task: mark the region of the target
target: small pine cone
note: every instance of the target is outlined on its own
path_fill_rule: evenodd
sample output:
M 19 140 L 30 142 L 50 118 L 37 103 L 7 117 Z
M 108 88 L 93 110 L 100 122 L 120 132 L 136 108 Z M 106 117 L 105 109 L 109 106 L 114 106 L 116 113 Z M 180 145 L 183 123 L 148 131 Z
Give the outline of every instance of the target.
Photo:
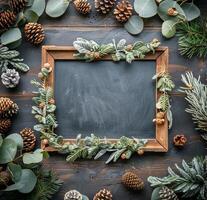
M 133 8 L 131 4 L 128 0 L 122 0 L 122 1 L 118 3 L 114 11 L 114 14 L 117 20 L 118 21 L 122 23 L 126 22 L 132 15 L 132 12 Z
M 3 118 L 8 118 L 12 117 L 17 114 L 19 109 L 17 104 L 15 103 L 10 99 L 5 97 L 0 97 L 0 117 Z
M 112 200 L 112 194 L 109 190 L 105 189 L 100 190 L 98 193 L 97 192 L 93 199 L 94 200 Z
M 74 5 L 76 9 L 79 13 L 84 14 L 84 15 L 90 13 L 92 8 L 90 4 L 87 0 L 75 0 L 74 3 Z
M 32 44 L 34 45 L 38 45 L 38 44 L 42 43 L 45 37 L 44 31 L 42 25 L 37 23 L 27 23 L 24 28 L 25 36 L 28 41 Z
M 7 171 L 1 171 L 0 174 L 0 189 L 2 189 L 6 188 L 11 179 L 11 176 L 9 172 Z
M 0 119 L 0 134 L 4 134 L 8 132 L 8 131 L 11 127 L 12 123 L 10 119 Z
M 178 14 L 178 12 L 176 8 L 172 7 L 170 8 L 169 8 L 167 12 L 169 16 L 177 16 Z
M 32 129 L 28 128 L 24 128 L 21 132 L 20 130 L 20 135 L 22 136 L 23 140 L 23 151 L 28 152 L 32 151 L 34 149 L 36 141 L 36 137 Z
M 9 28 L 15 23 L 16 19 L 16 14 L 15 16 L 14 12 L 7 10 L 8 11 L 4 11 L 0 12 L 0 30 L 3 31 L 8 29 Z
M 71 190 L 67 192 L 64 197 L 64 200 L 82 200 L 82 196 L 83 198 L 82 193 L 81 195 L 78 191 L 74 190 Z
M 160 189 L 159 194 L 160 200 L 179 200 L 177 196 L 172 189 L 169 189 L 169 188 L 165 186 Z
M 175 137 L 174 135 L 173 141 L 175 146 L 182 147 L 186 144 L 187 140 L 187 138 L 183 135 L 176 135 Z
M 133 172 L 127 172 L 123 174 L 122 178 L 122 182 L 127 188 L 135 190 L 142 190 L 144 187 L 144 183 L 142 179 L 137 176 L 138 175 Z
M 17 14 L 21 11 L 26 7 L 27 1 L 25 0 L 10 0 L 9 5 L 13 12 Z
M 98 12 L 102 12 L 102 14 L 107 14 L 112 8 L 115 4 L 116 0 L 95 0 L 95 7 Z
M 8 69 L 1 75 L 2 83 L 8 88 L 12 88 L 16 87 L 19 83 L 20 77 L 19 73 L 14 69 Z

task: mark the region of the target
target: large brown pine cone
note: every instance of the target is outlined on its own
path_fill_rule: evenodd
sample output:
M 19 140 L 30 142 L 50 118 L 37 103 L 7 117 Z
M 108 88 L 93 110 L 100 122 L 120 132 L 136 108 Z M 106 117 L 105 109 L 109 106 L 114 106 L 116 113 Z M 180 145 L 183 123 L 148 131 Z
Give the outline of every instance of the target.
M 19 109 L 17 104 L 12 101 L 11 99 L 4 97 L 0 97 L 0 117 L 3 118 L 9 118 L 17 114 Z
M 122 178 L 122 182 L 127 188 L 135 190 L 142 190 L 144 186 L 144 183 L 142 179 L 137 176 L 138 175 L 133 172 L 127 172 L 123 174 Z
M 9 28 L 15 23 L 16 19 L 16 14 L 15 16 L 14 12 L 7 10 L 8 11 L 4 11 L 0 12 L 0 31 L 5 30 L 7 30 Z
M 94 200 L 112 200 L 112 195 L 110 191 L 106 189 L 103 189 L 101 190 L 97 193 L 96 194 L 93 199 Z
M 36 45 L 40 44 L 44 40 L 45 36 L 43 28 L 41 24 L 35 23 L 27 23 L 24 28 L 25 36 L 26 38 L 31 44 Z
M 9 131 L 9 130 L 11 127 L 12 123 L 10 119 L 0 119 L 0 134 L 4 134 Z
M 10 0 L 9 5 L 13 12 L 17 14 L 26 7 L 27 1 L 25 0 Z
M 159 192 L 159 194 L 160 200 L 179 200 L 177 196 L 172 189 L 169 188 L 165 186 L 161 188 Z
M 119 2 L 114 10 L 114 14 L 117 20 L 118 21 L 122 23 L 127 21 L 132 15 L 132 12 L 133 8 L 130 2 L 126 0 L 121 0 L 123 1 Z
M 9 172 L 7 171 L 1 171 L 0 174 L 0 189 L 2 189 L 6 188 L 11 179 L 11 176 Z
M 92 7 L 91 7 L 90 3 L 86 0 L 75 0 L 74 3 L 74 5 L 77 11 L 82 14 L 86 14 L 90 13 Z
M 20 131 L 20 135 L 22 136 L 23 140 L 23 151 L 28 152 L 32 151 L 34 149 L 36 141 L 36 137 L 32 129 L 28 128 L 24 128 L 24 129 Z
M 95 7 L 98 12 L 102 12 L 103 14 L 107 14 L 112 8 L 115 4 L 116 0 L 95 0 Z

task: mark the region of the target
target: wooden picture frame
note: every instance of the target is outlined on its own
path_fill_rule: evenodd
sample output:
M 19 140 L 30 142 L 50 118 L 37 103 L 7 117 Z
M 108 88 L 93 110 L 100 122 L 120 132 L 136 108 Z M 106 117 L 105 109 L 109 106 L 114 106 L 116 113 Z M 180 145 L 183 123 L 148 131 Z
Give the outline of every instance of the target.
M 49 63 L 52 68 L 54 69 L 55 65 L 55 61 L 60 60 L 79 60 L 73 56 L 76 51 L 76 49 L 72 46 L 43 46 L 42 49 L 42 65 L 43 67 L 44 63 Z M 164 124 L 160 125 L 155 124 L 156 128 L 155 138 L 151 139 L 148 139 L 148 141 L 143 150 L 145 151 L 158 152 L 167 152 L 168 150 L 168 121 L 165 115 L 165 120 Z M 144 60 L 155 61 L 156 63 L 156 73 L 165 72 L 169 71 L 168 70 L 168 57 L 169 52 L 168 47 L 161 47 L 157 48 L 154 54 L 150 54 L 146 55 L 144 59 L 136 59 L 135 63 L 138 60 Z M 54 76 L 55 70 L 51 70 L 53 72 L 50 74 L 47 82 L 46 85 L 51 87 L 54 88 Z M 41 148 L 45 150 L 45 151 L 52 152 L 57 151 L 53 147 L 47 146 L 42 141 L 41 144 Z M 64 143 L 74 143 L 76 139 L 64 139 Z M 157 89 L 156 92 L 156 102 L 157 102 L 161 94 Z M 108 56 L 101 59 L 99 60 L 111 60 L 113 59 L 109 56 Z M 108 139 L 112 142 L 116 142 L 118 140 L 116 139 Z M 157 109 L 156 112 L 157 114 Z

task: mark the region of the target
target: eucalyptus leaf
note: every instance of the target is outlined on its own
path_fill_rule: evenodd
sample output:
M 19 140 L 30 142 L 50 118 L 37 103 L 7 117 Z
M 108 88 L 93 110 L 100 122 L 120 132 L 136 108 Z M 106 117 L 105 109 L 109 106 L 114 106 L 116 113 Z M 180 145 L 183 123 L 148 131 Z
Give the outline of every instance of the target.
M 187 21 L 191 21 L 195 19 L 200 16 L 201 12 L 200 14 L 200 9 L 192 2 L 190 3 L 186 3 L 181 6 L 181 7 L 183 10 L 185 14 Z
M 175 22 L 171 20 L 166 20 L 168 21 L 163 22 L 162 27 L 162 33 L 164 37 L 168 38 L 172 38 L 176 33 L 176 27 Z
M 21 32 L 19 28 L 10 28 L 8 31 L 4 32 L 1 36 L 1 42 L 3 45 L 7 45 L 7 46 L 11 44 L 20 40 L 21 40 L 22 36 Z
M 19 25 L 17 26 L 23 26 L 26 22 L 27 21 L 25 17 L 23 12 L 21 12 L 18 14 L 17 21 L 16 23 Z
M 35 152 L 31 153 L 25 153 L 23 156 L 23 163 L 26 164 L 34 164 L 42 162 L 43 158 L 42 150 L 36 150 Z
M 185 18 L 185 14 L 182 8 L 181 7 L 176 1 L 172 0 L 166 0 L 162 2 L 159 5 L 158 10 L 158 14 L 163 21 L 169 20 L 178 21 L 178 15 L 176 16 L 169 16 L 168 13 L 168 9 L 171 8 L 175 8 L 179 14 L 183 16 L 183 18 Z
M 149 18 L 155 16 L 157 13 L 157 5 L 155 1 L 156 0 L 135 0 L 134 3 L 134 8 L 137 13 L 141 17 L 145 18 Z
M 17 145 L 18 149 L 23 149 L 23 140 L 20 134 L 14 133 L 15 134 L 11 134 L 5 138 L 10 139 L 12 139 Z
M 46 5 L 45 0 L 34 0 L 32 6 L 31 5 L 30 10 L 34 11 L 39 17 L 42 15 L 45 9 L 45 3 Z
M 124 27 L 130 34 L 135 35 L 136 35 L 142 32 L 144 27 L 144 23 L 142 18 L 136 15 L 134 15 L 125 23 Z
M 49 0 L 46 7 L 46 12 L 48 16 L 55 18 L 62 16 L 66 11 L 69 5 L 71 0 Z
M 18 182 L 20 179 L 22 174 L 22 170 L 21 166 L 13 163 L 9 163 L 8 165 L 8 169 L 12 176 L 13 183 L 14 182 Z
M 160 200 L 159 194 L 160 188 L 161 187 L 158 187 L 154 189 L 151 196 L 151 200 Z
M 29 9 L 24 12 L 25 17 L 29 23 L 30 22 L 36 23 L 38 21 L 39 17 L 37 13 L 32 10 Z
M 3 139 L 1 133 L 0 136 L 0 148 L 2 144 L 3 143 Z

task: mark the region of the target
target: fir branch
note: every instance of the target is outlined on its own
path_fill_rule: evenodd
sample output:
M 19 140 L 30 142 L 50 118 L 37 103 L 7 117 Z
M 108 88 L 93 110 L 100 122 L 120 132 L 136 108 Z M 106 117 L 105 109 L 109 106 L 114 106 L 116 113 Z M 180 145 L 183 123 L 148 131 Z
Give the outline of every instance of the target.
M 29 70 L 29 66 L 22 62 L 24 60 L 17 57 L 21 54 L 18 51 L 14 50 L 9 50 L 9 48 L 5 47 L 0 45 L 0 67 L 2 72 L 6 71 L 6 69 L 10 68 L 14 68 L 23 72 L 27 72 Z
M 184 75 L 182 75 L 182 82 L 184 83 L 184 87 L 180 87 L 180 91 L 186 94 L 186 96 L 185 98 L 189 105 L 189 106 L 186 110 L 186 112 L 190 113 L 192 117 L 192 119 L 197 126 L 197 130 L 199 130 L 204 131 L 207 136 L 207 86 L 207 85 L 202 84 L 200 80 L 200 77 L 196 78 L 194 77 L 192 72 L 188 72 Z M 204 140 L 206 137 L 206 136 L 204 136 Z
M 169 175 L 165 177 L 161 178 L 155 177 L 152 176 L 148 177 L 148 182 L 150 182 L 151 186 L 154 187 L 166 186 L 174 190 L 175 193 L 180 194 L 181 194 L 182 198 L 188 199 L 193 197 L 196 199 L 202 200 L 206 200 L 207 196 L 207 184 L 206 179 L 207 181 L 206 161 L 204 158 L 200 157 L 196 157 L 192 159 L 191 163 L 187 164 L 183 159 L 182 164 L 182 168 L 175 164 L 176 168 L 177 168 L 177 172 L 174 172 L 169 166 L 168 171 Z
M 207 56 L 207 20 L 198 19 L 200 20 L 195 20 L 191 22 L 184 22 L 177 25 L 177 31 L 178 29 L 177 35 L 179 38 L 178 40 L 179 48 L 181 55 L 185 55 L 189 58 L 191 58 L 194 56 L 203 57 L 203 58 Z

